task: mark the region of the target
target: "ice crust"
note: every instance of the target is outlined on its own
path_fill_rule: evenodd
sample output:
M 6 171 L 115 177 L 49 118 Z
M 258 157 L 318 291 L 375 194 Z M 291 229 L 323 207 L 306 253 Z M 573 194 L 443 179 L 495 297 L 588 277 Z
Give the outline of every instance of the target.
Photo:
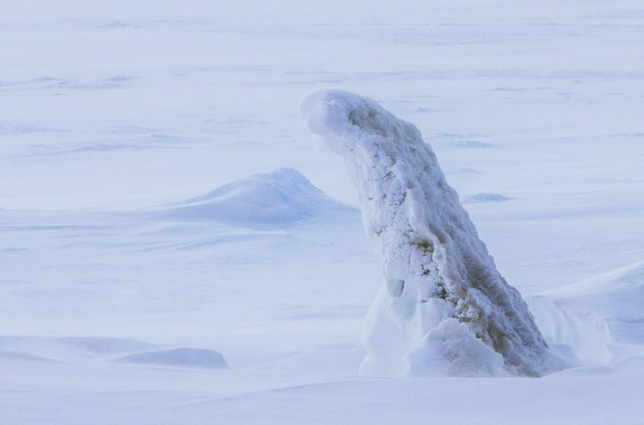
M 519 292 L 508 284 L 500 274 L 468 215 L 461 205 L 457 194 L 447 183 L 434 153 L 414 125 L 397 118 L 371 99 L 340 91 L 321 91 L 307 96 L 300 104 L 300 116 L 311 132 L 322 137 L 330 148 L 343 156 L 359 195 L 366 231 L 381 260 L 385 279 L 366 319 L 364 342 L 368 354 L 361 366 L 361 373 L 368 375 L 406 376 L 542 376 L 561 367 L 561 362 L 552 354 Z

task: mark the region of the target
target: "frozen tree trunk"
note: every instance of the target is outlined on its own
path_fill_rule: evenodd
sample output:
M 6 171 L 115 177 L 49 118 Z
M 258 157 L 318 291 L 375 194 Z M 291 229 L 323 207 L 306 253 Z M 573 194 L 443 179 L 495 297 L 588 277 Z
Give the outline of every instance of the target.
M 361 366 L 362 374 L 394 376 L 506 376 L 511 375 L 540 376 L 559 368 L 559 361 L 551 353 L 518 291 L 509 285 L 500 274 L 468 215 L 459 202 L 458 195 L 447 183 L 434 153 L 414 125 L 397 118 L 370 99 L 339 91 L 326 91 L 311 94 L 301 102 L 300 114 L 312 133 L 322 136 L 330 148 L 343 156 L 359 194 L 365 228 L 382 262 L 384 282 L 366 320 L 364 340 L 368 355 Z

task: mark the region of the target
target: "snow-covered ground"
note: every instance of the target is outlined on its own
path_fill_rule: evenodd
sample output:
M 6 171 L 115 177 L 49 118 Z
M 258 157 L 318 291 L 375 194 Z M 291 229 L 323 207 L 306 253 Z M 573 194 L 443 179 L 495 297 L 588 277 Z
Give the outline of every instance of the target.
M 642 424 L 644 418 L 644 218 L 644 5 L 640 0 L 433 2 L 356 1 L 122 0 L 88 2 L 72 0 L 3 0 L 0 4 L 0 262 L 0 418 L 2 424 L 372 424 L 483 424 Z M 381 284 L 380 267 L 363 231 L 355 194 L 341 159 L 319 148 L 297 116 L 298 102 L 311 91 L 331 88 L 365 94 L 421 129 L 505 278 L 522 292 L 549 343 L 569 347 L 583 365 L 541 378 L 477 378 L 389 379 L 360 377 L 362 321 Z

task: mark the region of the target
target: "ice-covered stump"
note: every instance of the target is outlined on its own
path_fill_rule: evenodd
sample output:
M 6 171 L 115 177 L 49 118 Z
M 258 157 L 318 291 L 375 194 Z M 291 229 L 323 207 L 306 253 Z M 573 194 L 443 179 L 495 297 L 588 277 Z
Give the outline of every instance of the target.
M 300 115 L 312 133 L 322 136 L 330 148 L 343 156 L 359 194 L 365 228 L 382 261 L 384 282 L 368 314 L 363 340 L 369 354 L 360 368 L 363 374 L 399 376 L 407 375 L 494 376 L 515 375 L 540 376 L 558 368 L 558 361 L 551 353 L 519 292 L 509 285 L 497 270 L 467 213 L 460 204 L 457 193 L 448 185 L 433 152 L 414 125 L 397 118 L 370 99 L 339 91 L 325 91 L 309 95 L 300 104 Z

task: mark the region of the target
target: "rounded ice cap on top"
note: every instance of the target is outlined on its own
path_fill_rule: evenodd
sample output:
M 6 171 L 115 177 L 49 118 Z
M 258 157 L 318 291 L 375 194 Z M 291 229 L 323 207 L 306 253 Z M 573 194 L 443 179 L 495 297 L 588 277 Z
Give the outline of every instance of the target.
M 399 119 L 383 108 L 374 100 L 348 92 L 336 90 L 325 90 L 312 93 L 305 97 L 301 102 L 299 108 L 300 119 L 306 124 L 310 132 L 324 137 L 329 146 L 336 151 L 341 151 L 363 140 L 371 137 L 388 138 L 398 138 L 403 137 L 418 140 L 422 140 L 419 130 L 412 124 Z

